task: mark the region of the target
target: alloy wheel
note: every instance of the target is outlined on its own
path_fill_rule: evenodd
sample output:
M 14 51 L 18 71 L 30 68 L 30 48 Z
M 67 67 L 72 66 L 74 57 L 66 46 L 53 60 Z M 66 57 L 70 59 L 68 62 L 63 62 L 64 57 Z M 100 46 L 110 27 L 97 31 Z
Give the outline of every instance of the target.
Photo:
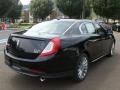
M 78 78 L 81 80 L 85 78 L 88 70 L 88 60 L 86 56 L 82 56 L 84 57 L 81 57 L 81 59 L 78 65 Z

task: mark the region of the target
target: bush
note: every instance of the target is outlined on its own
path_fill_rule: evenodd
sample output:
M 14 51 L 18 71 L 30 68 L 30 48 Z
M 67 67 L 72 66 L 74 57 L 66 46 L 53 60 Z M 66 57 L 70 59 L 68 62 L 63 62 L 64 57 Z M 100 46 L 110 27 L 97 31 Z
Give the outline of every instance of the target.
M 23 26 L 30 26 L 34 24 L 29 23 L 21 23 L 18 25 Z
M 16 23 L 12 24 L 14 23 L 12 23 L 10 26 L 10 28 L 18 28 L 20 26 Z

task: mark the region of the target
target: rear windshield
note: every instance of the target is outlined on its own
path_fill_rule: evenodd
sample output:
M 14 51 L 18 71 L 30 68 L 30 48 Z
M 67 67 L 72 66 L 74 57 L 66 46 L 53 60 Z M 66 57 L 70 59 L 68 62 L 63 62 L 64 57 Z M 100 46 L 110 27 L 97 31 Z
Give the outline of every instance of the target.
M 57 35 L 62 34 L 75 22 L 71 21 L 45 21 L 47 22 L 43 22 L 38 24 L 34 26 L 25 33 L 24 35 L 28 35 L 33 34 L 33 33 L 38 35 L 41 34 L 59 34 Z

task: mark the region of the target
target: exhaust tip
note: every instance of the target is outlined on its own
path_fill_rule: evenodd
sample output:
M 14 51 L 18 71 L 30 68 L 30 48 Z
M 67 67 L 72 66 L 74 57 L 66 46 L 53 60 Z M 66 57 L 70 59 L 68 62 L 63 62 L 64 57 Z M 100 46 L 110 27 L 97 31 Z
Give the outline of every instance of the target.
M 40 77 L 40 81 L 43 82 L 45 81 L 45 78 L 44 77 Z

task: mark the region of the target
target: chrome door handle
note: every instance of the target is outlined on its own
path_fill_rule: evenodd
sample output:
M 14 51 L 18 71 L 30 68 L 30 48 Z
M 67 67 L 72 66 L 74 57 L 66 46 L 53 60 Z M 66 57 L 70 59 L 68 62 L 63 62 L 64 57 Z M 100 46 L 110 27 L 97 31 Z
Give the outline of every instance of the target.
M 95 42 L 100 40 L 98 39 L 94 39 L 96 40 L 89 40 L 89 42 Z

